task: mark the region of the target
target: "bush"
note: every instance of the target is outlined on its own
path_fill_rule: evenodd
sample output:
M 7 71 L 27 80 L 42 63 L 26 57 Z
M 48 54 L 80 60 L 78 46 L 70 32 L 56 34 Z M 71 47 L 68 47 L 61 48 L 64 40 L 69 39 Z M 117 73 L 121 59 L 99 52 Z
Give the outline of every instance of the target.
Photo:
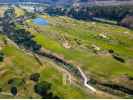
M 2 88 L 0 88 L 0 92 L 2 92 Z
M 17 88 L 15 87 L 11 87 L 11 92 L 13 96 L 16 96 L 17 92 Z
M 14 87 L 17 87 L 22 85 L 26 82 L 22 79 L 17 78 L 13 78 L 8 80 L 8 84 L 9 84 Z
M 49 91 L 51 88 L 51 84 L 45 81 L 37 83 L 34 87 L 35 92 L 41 96 L 43 97 L 43 96 L 47 95 Z
M 116 55 L 113 55 L 112 54 L 113 58 L 122 63 L 125 63 L 125 60 L 122 58 Z
M 59 97 L 55 95 L 51 92 L 46 95 L 41 98 L 43 99 L 59 99 Z
M 4 59 L 4 53 L 0 52 L 0 61 L 2 62 Z
M 35 73 L 30 76 L 30 80 L 32 80 L 36 82 L 39 80 L 40 76 L 40 74 L 39 73 Z
M 114 54 L 114 50 L 110 49 L 107 51 L 112 54 L 113 52 Z
M 34 88 L 35 92 L 41 96 L 43 100 L 44 99 L 59 99 L 59 96 L 55 95 L 51 92 L 51 84 L 45 81 L 43 81 L 38 83 L 34 86 Z

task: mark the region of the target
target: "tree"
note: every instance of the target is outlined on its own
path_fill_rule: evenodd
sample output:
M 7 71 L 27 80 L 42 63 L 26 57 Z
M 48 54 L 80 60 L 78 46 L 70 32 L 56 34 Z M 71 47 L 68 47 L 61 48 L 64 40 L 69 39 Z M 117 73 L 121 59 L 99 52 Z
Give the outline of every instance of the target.
M 34 86 L 34 88 L 35 92 L 41 96 L 43 100 L 44 99 L 59 99 L 59 96 L 55 95 L 51 92 L 51 84 L 45 81 L 43 81 L 38 83 Z
M 0 88 L 0 92 L 2 92 L 2 88 Z
M 30 76 L 30 80 L 32 80 L 36 82 L 39 80 L 40 76 L 40 74 L 39 73 L 35 73 Z
M 7 9 L 4 13 L 4 16 L 2 21 L 3 31 L 6 33 L 10 34 L 12 29 L 14 28 L 15 18 L 15 12 L 14 8 L 10 7 L 12 8 Z
M 17 88 L 15 87 L 11 87 L 11 92 L 13 96 L 16 96 L 17 92 Z
M 4 57 L 4 53 L 0 52 L 0 61 L 3 61 Z
M 34 87 L 35 92 L 41 96 L 43 97 L 43 96 L 47 95 L 49 91 L 51 88 L 51 84 L 45 81 L 44 81 L 37 83 Z

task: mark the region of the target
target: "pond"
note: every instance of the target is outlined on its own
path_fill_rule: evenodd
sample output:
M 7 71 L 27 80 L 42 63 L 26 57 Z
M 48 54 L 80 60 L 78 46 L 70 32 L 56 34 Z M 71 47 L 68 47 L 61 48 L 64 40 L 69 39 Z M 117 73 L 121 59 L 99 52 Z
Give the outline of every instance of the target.
M 48 20 L 47 20 L 43 18 L 40 17 L 33 19 L 32 22 L 37 25 L 48 25 Z

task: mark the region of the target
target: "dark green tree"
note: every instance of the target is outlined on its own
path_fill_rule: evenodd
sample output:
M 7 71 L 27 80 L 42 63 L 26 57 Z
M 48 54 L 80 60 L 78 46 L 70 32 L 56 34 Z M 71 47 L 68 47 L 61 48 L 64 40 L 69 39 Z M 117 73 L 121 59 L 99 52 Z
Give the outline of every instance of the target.
M 35 92 L 41 96 L 43 97 L 43 96 L 47 95 L 49 91 L 51 88 L 51 84 L 45 81 L 44 81 L 37 83 L 34 87 Z
M 17 88 L 15 87 L 11 87 L 11 92 L 13 96 L 16 96 L 17 94 Z
M 2 62 L 4 58 L 4 53 L 0 52 L 0 61 Z
M 30 76 L 30 80 L 32 80 L 36 82 L 39 81 L 40 75 L 39 73 L 35 73 Z

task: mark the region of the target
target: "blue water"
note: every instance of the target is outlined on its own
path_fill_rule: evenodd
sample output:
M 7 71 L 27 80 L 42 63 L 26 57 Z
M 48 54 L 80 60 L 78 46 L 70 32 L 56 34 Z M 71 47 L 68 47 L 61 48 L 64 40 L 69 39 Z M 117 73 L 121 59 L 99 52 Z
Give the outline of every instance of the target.
M 43 18 L 37 17 L 39 18 L 36 18 L 32 20 L 34 24 L 39 25 L 48 25 L 48 20 L 47 20 Z

